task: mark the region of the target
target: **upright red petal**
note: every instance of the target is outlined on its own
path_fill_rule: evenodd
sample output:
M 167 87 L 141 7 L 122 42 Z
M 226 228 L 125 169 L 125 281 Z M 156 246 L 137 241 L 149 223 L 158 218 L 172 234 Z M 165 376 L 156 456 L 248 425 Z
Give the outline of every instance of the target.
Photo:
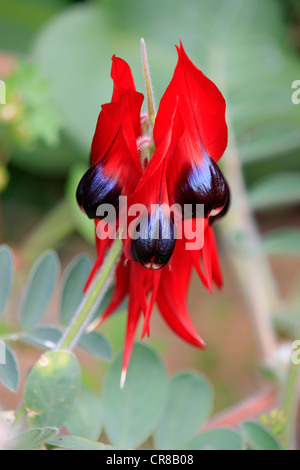
M 179 100 L 179 109 L 185 124 L 184 142 L 184 146 L 186 150 L 193 148 L 197 145 L 200 147 L 203 146 L 207 153 L 216 161 L 221 157 L 224 152 L 227 145 L 227 126 L 225 120 L 225 113 L 226 103 L 223 96 L 215 84 L 202 73 L 191 61 L 188 57 L 181 43 L 179 48 L 176 46 L 178 54 L 178 62 L 172 79 L 166 91 L 161 100 L 154 131 L 155 141 L 160 142 L 164 135 L 168 126 L 168 122 L 170 115 L 170 108 L 178 96 Z M 185 159 L 193 158 L 192 154 L 186 154 Z
M 161 100 L 154 128 L 154 140 L 158 146 L 167 131 L 171 113 L 172 105 L 177 99 L 178 105 L 178 111 L 184 124 L 184 129 L 181 136 L 178 136 L 178 144 L 173 156 L 168 163 L 168 188 L 170 203 L 186 204 L 193 204 L 192 216 L 195 217 L 196 204 L 204 204 L 205 217 L 225 212 L 229 196 L 228 186 L 216 163 L 223 153 L 227 144 L 227 126 L 225 120 L 225 110 L 226 104 L 222 95 L 214 83 L 205 76 L 190 60 L 181 45 L 178 50 L 178 62 L 171 82 Z
M 136 91 L 134 81 L 131 70 L 129 66 L 126 61 L 113 55 L 112 59 L 111 78 L 113 79 L 114 85 L 113 93 L 112 98 L 112 102 L 118 101 L 124 92 L 123 90 Z

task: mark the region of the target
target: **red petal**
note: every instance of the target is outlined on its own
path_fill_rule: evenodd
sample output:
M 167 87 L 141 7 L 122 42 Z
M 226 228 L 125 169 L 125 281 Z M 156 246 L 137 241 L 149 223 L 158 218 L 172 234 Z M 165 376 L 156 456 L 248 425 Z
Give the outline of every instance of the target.
M 212 293 L 212 273 L 213 269 L 212 260 L 212 239 L 211 234 L 212 230 L 209 226 L 205 232 L 204 239 L 204 245 L 201 254 L 203 262 L 204 270 L 208 286 L 210 293 Z
M 176 103 L 174 103 L 172 116 L 169 122 L 168 129 L 164 137 L 155 151 L 145 171 L 142 175 L 135 190 L 128 200 L 128 206 L 129 210 L 135 204 L 142 204 L 148 211 L 150 215 L 152 205 L 156 205 L 169 204 L 167 185 L 167 163 L 174 153 L 177 143 L 177 138 L 183 130 L 182 122 L 178 114 Z M 130 257 L 130 239 L 132 239 L 130 227 L 132 231 L 134 228 L 136 217 L 132 216 L 127 219 L 129 230 L 127 240 L 124 244 L 126 256 Z
M 184 130 L 181 136 L 177 136 L 178 144 L 176 150 L 168 165 L 168 189 L 170 197 L 170 203 L 176 202 L 176 185 L 184 174 L 189 172 L 191 167 L 203 164 L 211 158 L 216 161 L 222 156 L 227 144 L 227 128 L 225 120 L 225 111 L 226 103 L 218 88 L 190 61 L 181 44 L 178 50 L 178 62 L 171 82 L 161 100 L 154 128 L 154 139 L 157 146 L 162 141 L 167 131 L 174 103 L 178 99 L 178 111 L 184 124 Z
M 112 102 L 107 104 L 103 105 L 98 120 L 91 148 L 91 163 L 93 164 L 97 162 L 101 163 L 107 172 L 108 176 L 117 178 L 122 182 L 129 180 L 134 181 L 133 186 L 125 191 L 133 190 L 142 172 L 136 140 L 141 134 L 140 116 L 141 106 L 144 98 L 142 94 L 136 92 L 130 68 L 126 62 L 114 56 L 112 60 L 112 66 L 111 75 L 114 81 L 114 88 Z
M 150 269 L 150 271 L 153 277 L 153 285 L 150 300 L 146 311 L 143 328 L 142 334 L 142 338 L 144 337 L 147 332 L 148 337 L 149 336 L 150 328 L 150 319 L 157 296 L 160 286 L 160 282 L 163 269 L 159 270 L 156 270 Z
M 97 228 L 98 224 L 102 225 L 102 221 L 95 220 L 96 237 L 97 259 L 90 273 L 85 285 L 83 293 L 84 292 L 85 293 L 89 287 L 96 273 L 101 266 L 102 265 L 105 253 L 108 247 L 112 244 L 113 240 L 108 238 L 102 240 L 98 238 L 97 233 Z
M 169 86 L 161 100 L 155 126 L 155 141 L 160 142 L 164 135 L 168 126 L 168 121 L 170 117 L 170 109 L 178 96 L 179 102 L 179 110 L 185 124 L 184 143 L 183 145 L 186 150 L 191 146 L 195 147 L 203 145 L 207 153 L 216 161 L 222 156 L 227 144 L 227 128 L 225 120 L 225 111 L 226 103 L 221 93 L 214 83 L 210 80 L 191 62 L 183 48 L 181 43 L 180 48 L 176 47 L 178 54 L 178 62 L 172 79 Z M 192 158 L 192 155 L 186 155 L 185 158 Z
M 136 331 L 141 312 L 141 308 L 140 299 L 138 293 L 142 288 L 140 279 L 137 274 L 141 266 L 137 263 L 130 263 L 130 285 L 129 300 L 128 311 L 127 324 L 123 357 L 122 370 L 122 376 L 125 375 L 128 367 L 131 355 Z
M 164 319 L 173 330 L 186 341 L 198 347 L 203 348 L 205 347 L 204 343 L 197 333 L 189 317 L 186 302 L 186 298 L 192 270 L 192 263 L 191 259 L 184 250 L 184 241 L 179 239 L 176 244 L 176 247 L 170 265 L 163 268 L 159 291 L 157 297 L 157 304 Z
M 208 285 L 210 292 L 212 287 L 212 280 L 216 286 L 220 289 L 223 284 L 223 280 L 220 266 L 219 262 L 216 242 L 213 228 L 211 226 L 207 226 L 205 233 L 204 244 L 201 254 L 203 261 L 204 269 Z
M 127 62 L 122 59 L 117 57 L 114 55 L 112 59 L 111 77 L 114 82 L 114 87 L 113 92 L 112 101 L 118 101 L 122 95 L 125 89 L 126 90 L 136 91 L 134 81 L 131 70 Z
M 223 278 L 220 265 L 218 256 L 218 252 L 216 242 L 213 228 L 211 228 L 211 249 L 212 255 L 213 275 L 213 280 L 217 288 L 221 289 L 223 285 Z
M 124 255 L 123 254 L 120 260 L 116 269 L 116 273 L 115 286 L 112 298 L 108 306 L 104 312 L 99 319 L 98 326 L 103 323 L 103 321 L 109 317 L 121 304 L 129 292 L 129 267 L 127 262 L 126 264 Z

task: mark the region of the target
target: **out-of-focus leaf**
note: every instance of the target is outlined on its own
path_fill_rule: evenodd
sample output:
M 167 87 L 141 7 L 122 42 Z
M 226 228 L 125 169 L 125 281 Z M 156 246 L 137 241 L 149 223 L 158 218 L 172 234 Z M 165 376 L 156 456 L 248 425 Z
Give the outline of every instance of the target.
M 263 158 L 270 159 L 284 154 L 284 158 L 286 158 L 286 154 L 300 148 L 300 132 L 299 127 L 293 124 L 289 125 L 281 122 L 276 125 L 260 127 L 252 132 L 248 139 L 241 143 L 239 147 L 242 160 L 243 163 L 254 163 Z
M 298 203 L 300 200 L 300 173 L 282 173 L 280 174 L 273 174 L 261 180 L 252 187 L 249 192 L 249 198 L 252 208 L 256 210 L 262 210 L 272 208 L 284 207 L 284 206 Z
M 90 259 L 86 256 L 80 255 L 73 260 L 68 266 L 64 275 L 60 307 L 60 320 L 62 324 L 68 324 L 72 319 L 83 297 L 83 290 L 92 266 Z
M 276 439 L 267 431 L 263 427 L 256 423 L 251 421 L 242 423 L 242 431 L 245 437 L 245 438 L 251 449 L 256 450 L 280 450 L 280 446 Z
M 178 42 L 178 32 L 192 60 L 222 88 L 226 91 L 226 96 L 235 126 L 241 133 L 275 121 L 300 122 L 297 107 L 291 105 L 291 90 L 285 84 L 291 83 L 300 70 L 297 58 L 286 54 L 284 47 L 284 24 L 282 20 L 281 7 L 272 0 L 261 1 L 257 0 L 229 0 L 226 4 L 221 0 L 215 0 L 209 3 L 196 0 L 187 0 L 183 6 L 180 0 L 162 2 L 155 0 L 148 5 L 136 0 L 129 0 L 126 4 L 121 0 L 114 0 L 109 2 L 101 2 L 97 5 L 84 5 L 71 8 L 51 22 L 37 39 L 34 46 L 35 55 L 53 84 L 55 96 L 70 135 L 88 152 L 101 104 L 110 100 L 112 83 L 108 80 L 110 64 L 107 59 L 115 53 L 127 60 L 132 68 L 138 90 L 143 90 L 141 70 L 137 50 L 137 37 L 145 37 L 147 44 L 154 88 L 157 99 L 162 95 L 170 80 L 176 63 L 176 53 L 170 46 Z M 53 54 L 53 50 L 60 48 L 60 54 Z M 77 31 L 83 31 L 79 38 Z M 78 70 L 78 61 L 82 66 Z M 262 20 L 267 17 L 268 23 Z
M 5 245 L 1 245 L 0 248 L 0 317 L 4 309 L 9 297 L 12 282 L 13 278 L 13 262 L 12 255 L 11 251 L 9 247 Z
M 46 427 L 40 428 L 32 429 L 21 434 L 9 440 L 4 443 L 4 450 L 33 450 L 37 449 L 44 443 L 53 436 L 58 433 L 58 429 L 54 427 Z
M 48 440 L 47 443 L 48 444 L 55 447 L 72 450 L 105 450 L 109 447 L 101 443 L 92 441 L 81 437 L 75 436 L 62 436 L 54 438 Z
M 242 450 L 243 446 L 243 442 L 241 436 L 236 432 L 229 429 L 223 428 L 218 428 L 202 433 L 195 437 L 190 441 L 182 448 L 185 450 L 216 450 L 220 451 L 225 450 L 227 451 L 232 450 Z
M 79 208 L 75 197 L 77 188 L 78 185 L 87 168 L 84 164 L 77 164 L 72 167 L 69 173 L 68 179 L 66 187 L 66 197 L 68 201 L 70 206 L 71 214 L 76 225 L 76 227 L 81 236 L 89 243 L 94 244 L 95 242 L 95 226 L 94 222 L 87 217 Z
M 78 363 L 74 356 L 70 353 L 65 351 L 51 351 L 44 354 L 29 373 L 25 388 L 25 404 L 30 420 L 31 425 L 36 426 L 51 426 L 60 427 L 66 419 L 73 405 L 80 386 L 81 378 L 80 368 Z
M 39 29 L 57 13 L 59 9 L 67 5 L 67 0 L 43 0 L 43 2 L 36 0 L 0 0 L 1 10 L 0 29 L 1 33 L 0 38 L 2 49 L 18 52 L 27 52 L 29 46 L 35 35 L 37 30 Z
M 112 443 L 117 445 L 117 447 L 126 449 L 136 447 L 145 441 L 154 430 L 160 420 L 166 404 L 168 385 L 165 369 L 158 356 L 150 348 L 140 344 L 135 344 L 128 371 L 124 389 L 120 388 L 122 356 L 119 356 L 110 367 L 104 389 L 103 403 L 105 430 Z
M 0 115 L 0 121 L 6 130 L 9 128 L 15 144 L 20 148 L 30 149 L 39 142 L 43 142 L 48 146 L 55 146 L 58 142 L 58 138 L 61 122 L 58 113 L 53 105 L 50 94 L 49 83 L 38 65 L 18 58 L 12 71 L 5 80 L 6 90 L 6 104 L 2 105 Z M 14 111 L 11 117 L 7 119 L 7 110 L 10 106 Z
M 92 440 L 96 440 L 98 439 L 102 429 L 103 417 L 102 403 L 97 395 L 86 387 L 82 387 L 76 397 L 72 408 L 64 424 L 70 433 L 72 435 Z
M 49 303 L 53 294 L 59 271 L 59 263 L 58 258 L 55 252 L 49 251 L 40 256 L 34 265 L 29 276 L 29 280 L 26 289 L 25 297 L 22 308 L 21 315 L 21 326 L 22 330 L 27 331 L 31 330 L 41 318 Z
M 0 341 L 0 382 L 7 388 L 12 392 L 16 392 L 18 388 L 20 379 L 19 368 L 17 360 L 15 355 L 12 350 L 5 345 L 5 344 Z
M 268 253 L 272 255 L 278 254 L 279 255 L 292 255 L 290 256 L 300 255 L 300 230 L 294 229 L 284 229 L 273 231 L 265 235 L 264 236 L 262 241 L 264 250 Z
M 204 377 L 196 373 L 185 372 L 176 376 L 171 380 L 170 387 L 169 397 L 166 409 L 154 434 L 155 444 L 156 448 L 161 449 L 176 449 L 181 447 L 192 438 L 200 427 L 211 414 L 213 397 L 212 388 Z
M 70 137 L 63 130 L 59 133 L 58 138 L 59 142 L 54 146 L 50 147 L 42 142 L 38 142 L 35 146 L 28 149 L 24 148 L 19 148 L 14 151 L 11 158 L 14 164 L 27 172 L 30 170 L 31 173 L 40 174 L 47 176 L 58 176 L 67 174 L 71 166 L 77 162 L 81 162 L 83 158 L 82 154 L 76 146 L 72 144 Z
M 83 333 L 79 340 L 78 345 L 91 354 L 96 357 L 104 361 L 110 361 L 112 358 L 112 349 L 110 344 L 108 340 L 104 336 L 99 333 L 95 332 L 89 333 Z
M 54 349 L 58 343 L 62 336 L 62 332 L 58 328 L 51 326 L 40 327 L 35 329 L 26 335 L 23 339 L 25 341 L 36 346 L 46 349 Z

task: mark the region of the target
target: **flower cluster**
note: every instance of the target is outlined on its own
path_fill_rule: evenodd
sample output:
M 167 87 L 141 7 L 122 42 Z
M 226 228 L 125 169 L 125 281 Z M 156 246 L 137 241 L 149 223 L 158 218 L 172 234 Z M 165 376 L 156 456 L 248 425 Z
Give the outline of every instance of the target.
M 111 102 L 102 106 L 91 148 L 91 166 L 80 181 L 77 192 L 77 201 L 84 212 L 95 221 L 98 235 L 104 228 L 104 219 L 97 210 L 105 204 L 113 206 L 116 210 L 119 228 L 123 229 L 121 221 L 124 217 L 119 208 L 120 197 L 127 197 L 129 208 L 138 203 L 141 208 L 139 217 L 129 211 L 126 215 L 126 236 L 124 236 L 124 251 L 116 268 L 116 284 L 111 302 L 99 320 L 98 324 L 111 315 L 129 293 L 128 319 L 123 360 L 123 381 L 128 366 L 136 330 L 141 314 L 144 319 L 142 335 L 149 334 L 149 322 L 155 301 L 161 314 L 170 327 L 183 339 L 200 348 L 205 347 L 189 317 L 186 305 L 186 296 L 192 271 L 195 267 L 204 286 L 211 291 L 213 283 L 219 288 L 223 285 L 212 222 L 226 212 L 229 204 L 229 188 L 217 164 L 227 145 L 227 128 L 225 120 L 225 101 L 218 88 L 189 59 L 181 43 L 177 48 L 178 62 L 172 79 L 162 98 L 155 118 L 141 113 L 144 96 L 136 91 L 130 67 L 125 61 L 113 55 L 111 74 L 114 84 Z M 193 226 L 199 218 L 197 208 L 200 204 L 203 208 L 201 220 L 204 237 L 195 249 L 187 250 L 185 236 L 175 237 L 182 225 Z M 88 284 L 103 263 L 105 251 L 112 242 L 111 238 L 96 237 L 98 258 L 89 279 Z M 165 209 L 173 205 L 185 211 L 180 218 Z M 132 226 L 138 231 L 139 237 L 131 237 Z

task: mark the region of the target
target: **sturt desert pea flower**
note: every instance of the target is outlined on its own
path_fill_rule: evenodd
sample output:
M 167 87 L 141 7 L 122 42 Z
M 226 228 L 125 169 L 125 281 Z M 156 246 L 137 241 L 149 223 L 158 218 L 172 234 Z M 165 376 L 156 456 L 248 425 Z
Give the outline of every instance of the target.
M 144 209 L 134 226 L 140 235 L 133 239 L 129 230 L 124 241 L 124 251 L 116 267 L 116 283 L 112 299 L 105 312 L 93 326 L 98 326 L 115 311 L 128 294 L 129 298 L 127 325 L 123 359 L 121 386 L 124 381 L 140 316 L 144 316 L 143 335 L 149 334 L 149 321 L 155 301 L 162 316 L 175 333 L 188 342 L 200 348 L 204 348 L 204 344 L 190 320 L 186 304 L 186 298 L 192 271 L 196 269 L 204 286 L 211 291 L 213 282 L 219 289 L 223 285 L 212 221 L 225 214 L 229 204 L 229 188 L 217 164 L 227 145 L 227 128 L 225 120 L 225 100 L 216 86 L 191 62 L 181 44 L 177 47 L 178 62 L 172 79 L 160 103 L 155 122 L 140 114 L 143 96 L 136 91 L 130 67 L 125 61 L 113 55 L 111 75 L 114 85 L 111 103 L 102 106 L 91 148 L 91 167 L 82 178 L 77 191 L 77 202 L 89 217 L 95 219 L 96 229 L 102 228 L 102 213 L 99 208 L 108 203 L 117 208 L 120 196 L 128 196 L 128 208 L 140 203 Z M 196 208 L 200 204 L 205 207 L 201 219 L 204 238 L 197 249 L 187 250 L 185 231 L 182 238 L 176 238 L 178 226 L 195 225 L 199 218 Z M 98 258 L 88 280 L 87 286 L 101 266 L 105 252 L 112 240 L 108 238 L 99 240 L 96 236 Z M 180 220 L 163 209 L 173 204 L 180 208 L 189 208 Z M 127 216 L 127 223 L 135 218 Z

